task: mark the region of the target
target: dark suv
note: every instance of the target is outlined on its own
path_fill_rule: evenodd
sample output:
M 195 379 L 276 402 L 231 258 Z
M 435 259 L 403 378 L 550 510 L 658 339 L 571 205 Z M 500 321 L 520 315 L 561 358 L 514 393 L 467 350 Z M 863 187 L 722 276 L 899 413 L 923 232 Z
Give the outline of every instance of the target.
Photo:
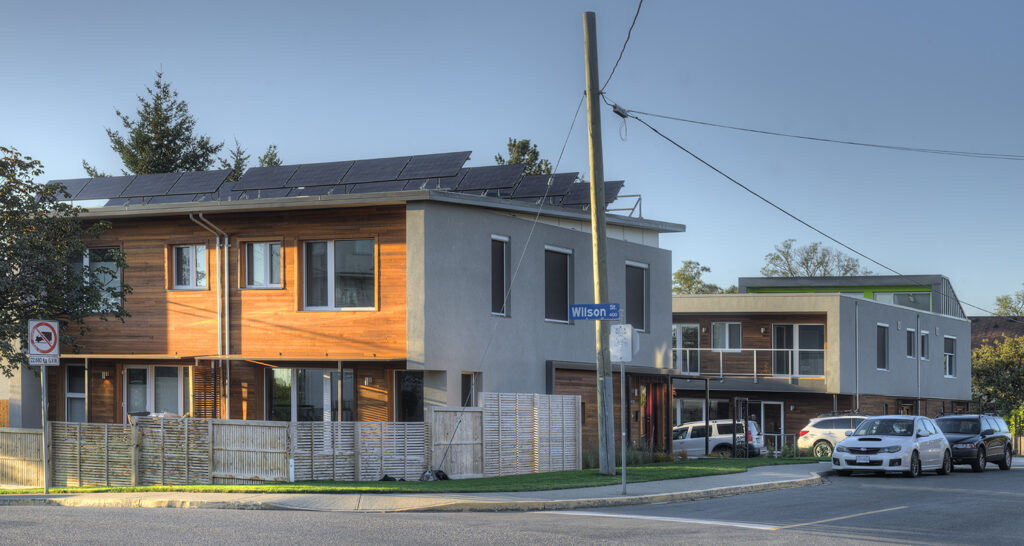
M 1003 419 L 994 415 L 964 414 L 966 415 L 945 415 L 937 418 L 936 422 L 946 437 L 952 449 L 953 464 L 970 464 L 975 472 L 983 472 L 988 462 L 997 462 L 1001 470 L 1011 469 L 1013 453 L 1012 439 L 1007 426 Z

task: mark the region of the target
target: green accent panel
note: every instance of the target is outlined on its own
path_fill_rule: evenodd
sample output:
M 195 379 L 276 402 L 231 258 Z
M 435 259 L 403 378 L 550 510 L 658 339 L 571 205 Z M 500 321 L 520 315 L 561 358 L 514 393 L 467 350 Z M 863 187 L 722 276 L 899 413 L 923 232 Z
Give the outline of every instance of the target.
M 858 292 L 863 293 L 865 298 L 872 299 L 875 292 L 932 292 L 932 285 L 916 285 L 886 286 L 844 286 L 822 287 L 747 287 L 747 293 L 839 293 Z

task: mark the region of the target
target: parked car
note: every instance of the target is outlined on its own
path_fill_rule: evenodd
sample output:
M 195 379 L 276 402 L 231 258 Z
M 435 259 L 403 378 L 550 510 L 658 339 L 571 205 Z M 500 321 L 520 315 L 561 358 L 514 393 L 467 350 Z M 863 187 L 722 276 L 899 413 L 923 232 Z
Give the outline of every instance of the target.
M 800 432 L 797 441 L 797 448 L 801 451 L 810 451 L 814 457 L 830 457 L 833 452 L 834 446 L 845 438 L 845 431 L 856 429 L 867 417 L 862 415 L 844 415 L 826 414 L 812 419 Z
M 953 464 L 969 464 L 975 472 L 983 472 L 989 462 L 997 462 L 1000 469 L 1007 470 L 1011 469 L 1013 456 L 1012 439 L 1005 421 L 999 416 L 973 414 L 940 416 L 936 422 L 952 448 Z
M 840 475 L 848 475 L 855 471 L 894 472 L 898 471 L 909 477 L 915 477 L 925 470 L 934 470 L 942 476 L 952 472 L 952 455 L 949 443 L 933 420 L 924 416 L 902 415 L 866 418 L 850 435 L 836 445 L 832 458 L 832 468 Z
M 705 438 L 707 434 L 707 428 L 704 421 L 695 421 L 682 424 L 673 428 L 673 453 L 685 449 L 689 455 L 706 455 L 705 448 Z M 724 456 L 733 456 L 733 421 L 729 419 L 717 419 L 709 422 L 711 429 L 708 444 L 711 455 Z M 753 421 L 737 422 L 739 428 L 736 432 L 737 448 L 738 454 L 753 457 L 761 455 L 764 449 L 763 436 L 757 423 Z

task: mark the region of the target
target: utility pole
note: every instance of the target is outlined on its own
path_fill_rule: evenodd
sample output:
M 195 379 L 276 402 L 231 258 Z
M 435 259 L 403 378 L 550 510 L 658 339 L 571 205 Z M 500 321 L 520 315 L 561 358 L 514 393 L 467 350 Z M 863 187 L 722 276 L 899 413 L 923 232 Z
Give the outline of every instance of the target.
M 595 303 L 608 303 L 604 180 L 600 114 L 600 106 L 596 32 L 596 17 L 594 12 L 584 12 L 585 59 L 586 63 L 586 94 L 587 102 L 590 170 L 591 174 L 590 195 Z M 615 475 L 613 395 L 609 348 L 609 324 L 599 319 L 596 324 L 596 365 L 600 474 Z

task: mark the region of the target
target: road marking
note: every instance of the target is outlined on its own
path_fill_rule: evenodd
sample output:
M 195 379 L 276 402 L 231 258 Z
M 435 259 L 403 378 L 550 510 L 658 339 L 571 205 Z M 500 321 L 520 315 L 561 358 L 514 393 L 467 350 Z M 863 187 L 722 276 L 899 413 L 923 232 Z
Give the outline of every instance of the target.
M 735 527 L 760 530 L 773 530 L 777 527 L 769 524 L 762 524 L 716 520 L 682 518 L 620 514 L 610 513 L 579 511 L 546 511 L 542 512 L 535 512 L 541 514 L 552 514 L 585 516 L 630 519 L 667 522 L 672 523 L 683 523 Z
M 830 518 L 816 521 L 779 526 L 769 529 L 772 530 L 780 530 L 831 522 L 869 515 L 905 509 L 909 506 L 900 506 L 891 508 L 877 510 Z

